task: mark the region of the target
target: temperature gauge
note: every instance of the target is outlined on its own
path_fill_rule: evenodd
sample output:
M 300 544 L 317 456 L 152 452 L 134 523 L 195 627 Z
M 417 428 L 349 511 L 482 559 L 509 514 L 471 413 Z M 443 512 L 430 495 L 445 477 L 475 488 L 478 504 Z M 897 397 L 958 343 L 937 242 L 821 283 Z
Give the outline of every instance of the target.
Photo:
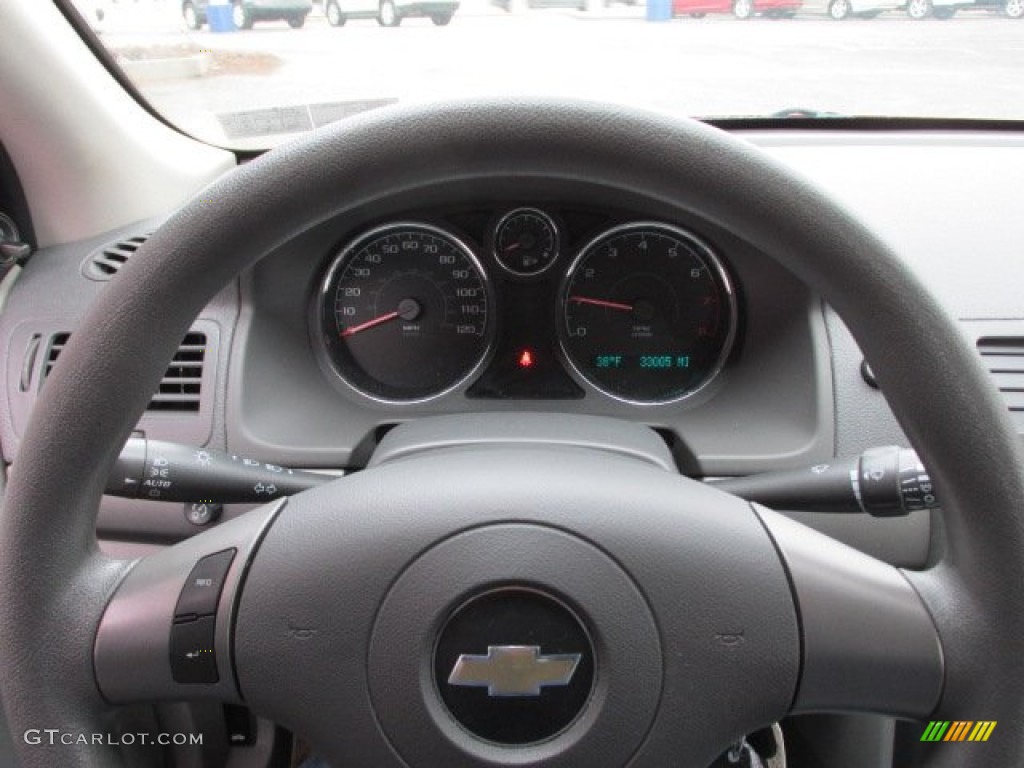
M 509 212 L 499 221 L 495 229 L 494 244 L 495 257 L 502 267 L 514 274 L 522 276 L 533 276 L 545 271 L 557 258 L 559 251 L 559 239 L 558 230 L 552 219 L 543 211 L 532 208 L 520 208 Z

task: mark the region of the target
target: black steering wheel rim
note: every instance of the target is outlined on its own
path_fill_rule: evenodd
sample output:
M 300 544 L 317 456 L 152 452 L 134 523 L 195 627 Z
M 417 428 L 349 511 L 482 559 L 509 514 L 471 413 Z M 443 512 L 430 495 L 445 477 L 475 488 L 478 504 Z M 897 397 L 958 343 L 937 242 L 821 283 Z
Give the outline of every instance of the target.
M 593 183 L 645 195 L 715 223 L 757 246 L 804 280 L 839 312 L 857 339 L 908 436 L 928 466 L 944 501 L 945 551 L 936 567 L 909 576 L 935 618 L 947 664 L 940 712 L 954 719 L 998 720 L 1000 734 L 984 754 L 935 750 L 926 764 L 973 766 L 1024 762 L 1024 725 L 1017 648 L 1024 624 L 1015 599 L 1024 580 L 1024 527 L 1016 512 L 1024 507 L 1024 475 L 1019 440 L 981 365 L 951 319 L 886 245 L 827 197 L 740 140 L 698 123 L 588 103 L 477 101 L 438 106 L 388 109 L 343 123 L 249 162 L 202 192 L 158 230 L 89 311 L 42 394 L 12 470 L 0 532 L 0 658 L 4 702 L 15 735 L 35 726 L 102 732 L 107 710 L 95 686 L 91 647 L 103 608 L 129 565 L 99 556 L 93 526 L 107 473 L 148 400 L 176 344 L 207 301 L 242 270 L 289 238 L 345 209 L 443 182 L 536 177 Z M 93 748 L 33 749 L 21 745 L 24 764 L 101 765 L 114 753 Z

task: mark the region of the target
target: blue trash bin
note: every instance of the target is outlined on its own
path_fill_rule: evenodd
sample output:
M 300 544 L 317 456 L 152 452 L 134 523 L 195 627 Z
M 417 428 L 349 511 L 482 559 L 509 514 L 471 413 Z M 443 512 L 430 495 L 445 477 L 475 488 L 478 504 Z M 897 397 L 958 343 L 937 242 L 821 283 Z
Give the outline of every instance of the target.
M 669 21 L 672 17 L 672 0 L 647 0 L 646 9 L 646 21 Z
M 212 3 L 207 6 L 207 19 L 211 33 L 225 33 L 237 31 L 232 16 L 232 6 L 229 4 L 218 4 Z

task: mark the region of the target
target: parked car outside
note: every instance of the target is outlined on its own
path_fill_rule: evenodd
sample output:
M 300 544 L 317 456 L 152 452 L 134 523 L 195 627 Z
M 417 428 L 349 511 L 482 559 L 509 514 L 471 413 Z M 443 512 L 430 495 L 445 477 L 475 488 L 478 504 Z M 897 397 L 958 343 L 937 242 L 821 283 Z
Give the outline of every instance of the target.
M 325 14 L 329 23 L 334 27 L 342 26 L 350 19 L 376 19 L 381 26 L 396 27 L 407 17 L 428 17 L 436 26 L 444 26 L 448 24 L 459 7 L 459 0 L 327 0 L 325 7 Z
M 293 28 L 301 28 L 312 8 L 312 0 L 235 0 L 232 4 L 232 20 L 236 28 L 247 30 L 253 28 L 254 22 L 284 20 Z M 209 0 L 183 0 L 181 10 L 186 24 L 190 29 L 197 30 L 207 23 Z
M 1024 18 L 1024 0 L 978 0 L 974 7 L 984 7 L 993 9 L 1011 19 L 1019 19 Z
M 978 0 L 972 5 L 960 7 L 967 8 L 972 8 L 988 10 L 1002 15 L 1010 19 L 1019 19 L 1024 18 L 1024 0 Z
M 504 10 L 510 12 L 514 10 L 558 8 L 571 8 L 585 12 L 594 0 L 555 0 L 491 0 L 491 4 Z M 636 5 L 637 0 L 619 0 L 622 4 L 630 6 Z M 599 0 L 598 5 L 608 6 L 612 5 L 613 0 Z
M 864 18 L 868 19 L 876 17 L 886 11 L 898 9 L 902 6 L 900 0 L 805 0 L 802 9 L 807 12 L 827 14 L 831 19 L 840 20 L 852 17 Z
M 732 13 L 737 19 L 748 19 L 758 13 L 770 18 L 792 18 L 802 6 L 802 0 L 673 0 L 672 12 L 674 16 L 688 16 L 699 19 L 710 13 Z
M 963 8 L 973 7 L 973 3 L 966 3 L 961 0 L 908 0 L 903 7 L 909 17 L 915 20 L 922 20 L 928 18 L 943 20 L 951 19 L 957 11 Z

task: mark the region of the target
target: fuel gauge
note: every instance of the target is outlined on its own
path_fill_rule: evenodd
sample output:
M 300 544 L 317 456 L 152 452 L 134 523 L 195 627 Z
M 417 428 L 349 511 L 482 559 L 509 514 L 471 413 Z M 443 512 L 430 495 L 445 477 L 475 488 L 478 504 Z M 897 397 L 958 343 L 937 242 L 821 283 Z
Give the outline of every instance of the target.
M 558 229 L 551 217 L 537 208 L 518 208 L 504 215 L 495 227 L 494 248 L 496 260 L 509 272 L 521 276 L 531 276 L 543 273 L 556 259 L 559 252 L 559 240 Z

